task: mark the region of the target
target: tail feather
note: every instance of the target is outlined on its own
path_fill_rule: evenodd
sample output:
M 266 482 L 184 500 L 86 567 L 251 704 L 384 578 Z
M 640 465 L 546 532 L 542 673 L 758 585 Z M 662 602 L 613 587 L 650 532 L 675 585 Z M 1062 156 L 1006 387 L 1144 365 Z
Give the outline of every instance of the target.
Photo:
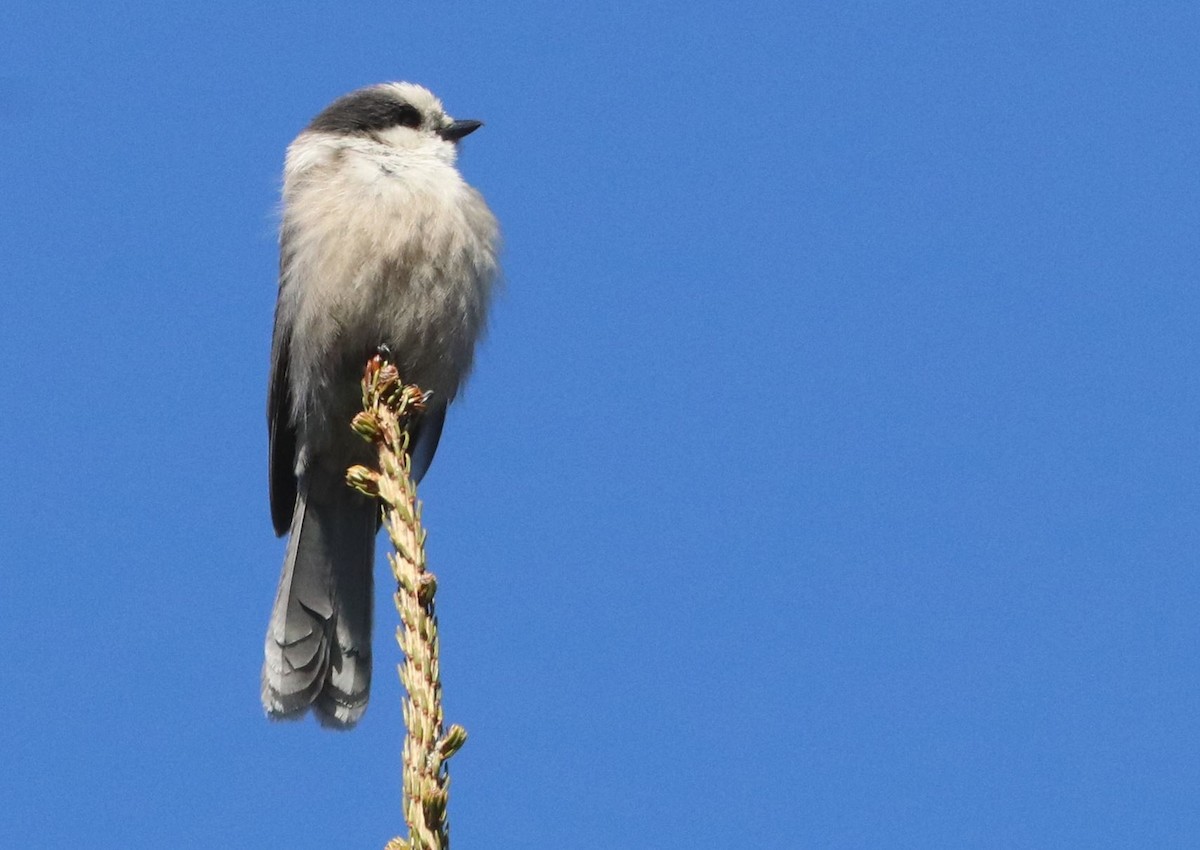
M 351 491 L 342 481 L 302 482 L 297 498 L 283 569 L 266 639 L 261 698 L 268 715 L 276 719 L 300 718 L 311 706 L 321 724 L 343 729 L 355 725 L 365 710 L 370 687 L 373 565 L 377 510 L 374 502 Z

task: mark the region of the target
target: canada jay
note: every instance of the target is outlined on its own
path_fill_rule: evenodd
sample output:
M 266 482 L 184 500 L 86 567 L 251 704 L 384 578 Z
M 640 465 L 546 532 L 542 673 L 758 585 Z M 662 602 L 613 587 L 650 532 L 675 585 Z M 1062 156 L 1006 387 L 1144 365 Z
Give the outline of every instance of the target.
M 344 483 L 348 465 L 373 462 L 373 449 L 352 431 L 349 423 L 361 404 L 360 380 L 367 358 L 386 345 L 404 381 L 432 394 L 412 436 L 413 476 L 418 481 L 430 466 L 448 407 L 470 371 L 475 345 L 483 330 L 491 286 L 497 271 L 498 225 L 479 193 L 465 182 L 455 167 L 458 141 L 482 125 L 478 121 L 452 120 L 429 90 L 409 83 L 387 83 L 358 90 L 331 103 L 288 147 L 284 172 L 279 283 L 272 348 L 268 408 L 271 512 L 277 535 L 291 532 L 266 640 L 261 699 L 270 718 L 300 717 L 311 707 L 322 724 L 344 728 L 354 725 L 366 709 L 370 680 L 374 541 L 379 522 L 379 507 Z

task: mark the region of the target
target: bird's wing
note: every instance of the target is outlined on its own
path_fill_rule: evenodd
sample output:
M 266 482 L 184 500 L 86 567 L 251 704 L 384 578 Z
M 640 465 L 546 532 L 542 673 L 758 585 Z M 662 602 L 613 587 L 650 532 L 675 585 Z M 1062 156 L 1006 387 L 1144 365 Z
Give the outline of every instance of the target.
M 435 399 L 429 408 L 416 420 L 412 434 L 410 459 L 411 463 L 411 474 L 414 482 L 419 483 L 428 470 L 438 446 L 443 429 L 447 410 L 447 402 Z
M 289 241 L 288 230 L 284 227 L 280 241 L 280 297 L 277 301 L 272 343 L 267 415 L 269 434 L 269 483 L 271 514 L 276 535 L 282 536 L 290 529 L 297 492 L 295 469 L 296 433 L 292 415 L 292 405 L 289 376 L 289 356 L 291 336 L 290 322 L 281 318 L 282 293 L 287 282 L 284 270 L 288 264 Z

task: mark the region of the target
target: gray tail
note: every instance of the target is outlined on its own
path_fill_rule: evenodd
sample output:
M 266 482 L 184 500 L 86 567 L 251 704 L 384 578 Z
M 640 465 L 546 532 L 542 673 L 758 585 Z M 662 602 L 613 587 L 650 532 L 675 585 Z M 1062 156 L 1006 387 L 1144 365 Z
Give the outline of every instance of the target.
M 265 643 L 265 661 L 262 674 L 262 701 L 268 715 L 274 719 L 299 719 L 311 707 L 322 725 L 349 729 L 363 716 L 368 699 L 371 674 L 371 639 L 374 548 L 378 510 L 377 503 L 351 490 L 342 480 L 301 482 L 298 493 L 280 582 Z

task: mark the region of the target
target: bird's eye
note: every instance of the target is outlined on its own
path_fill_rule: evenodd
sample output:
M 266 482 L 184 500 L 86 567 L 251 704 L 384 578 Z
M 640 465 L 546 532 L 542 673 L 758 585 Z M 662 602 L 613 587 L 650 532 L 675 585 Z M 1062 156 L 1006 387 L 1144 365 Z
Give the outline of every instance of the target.
M 418 109 L 410 104 L 403 103 L 397 105 L 393 119 L 396 125 L 415 129 L 421 126 L 422 121 L 422 117 Z

